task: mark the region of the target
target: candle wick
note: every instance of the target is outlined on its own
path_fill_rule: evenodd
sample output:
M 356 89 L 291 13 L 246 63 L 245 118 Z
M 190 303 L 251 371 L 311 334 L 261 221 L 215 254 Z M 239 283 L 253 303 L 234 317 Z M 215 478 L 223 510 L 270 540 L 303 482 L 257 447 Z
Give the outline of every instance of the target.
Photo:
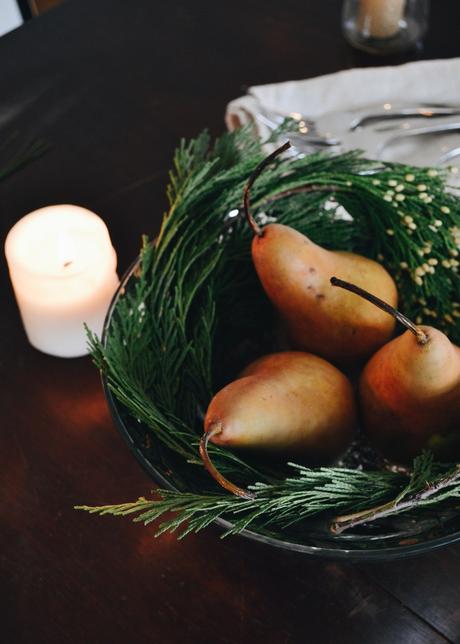
M 68 260 L 70 261 L 66 261 L 63 265 L 65 269 L 66 268 L 72 264 L 73 263 L 72 260 Z

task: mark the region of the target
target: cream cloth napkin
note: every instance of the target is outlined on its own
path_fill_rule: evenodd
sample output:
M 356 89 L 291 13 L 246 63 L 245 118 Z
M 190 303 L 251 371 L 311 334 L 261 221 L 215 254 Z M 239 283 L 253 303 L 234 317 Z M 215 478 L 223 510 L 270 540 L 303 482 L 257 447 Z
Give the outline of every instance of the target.
M 230 130 L 253 121 L 263 139 L 270 133 L 260 123 L 255 121 L 255 115 L 258 111 L 259 102 L 266 108 L 286 114 L 296 112 L 312 119 L 322 114 L 339 110 L 351 110 L 386 102 L 406 102 L 460 103 L 460 58 L 417 62 L 402 65 L 373 68 L 357 68 L 310 79 L 251 87 L 247 95 L 232 101 L 227 107 L 225 120 Z

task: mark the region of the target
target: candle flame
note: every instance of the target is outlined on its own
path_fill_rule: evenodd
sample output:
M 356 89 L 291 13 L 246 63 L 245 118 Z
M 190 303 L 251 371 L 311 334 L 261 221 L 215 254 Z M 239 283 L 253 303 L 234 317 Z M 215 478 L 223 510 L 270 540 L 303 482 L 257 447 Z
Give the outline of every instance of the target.
M 65 268 L 69 267 L 73 262 L 75 258 L 75 246 L 73 241 L 70 235 L 66 232 L 61 232 L 57 239 L 57 253 L 58 259 L 60 264 Z

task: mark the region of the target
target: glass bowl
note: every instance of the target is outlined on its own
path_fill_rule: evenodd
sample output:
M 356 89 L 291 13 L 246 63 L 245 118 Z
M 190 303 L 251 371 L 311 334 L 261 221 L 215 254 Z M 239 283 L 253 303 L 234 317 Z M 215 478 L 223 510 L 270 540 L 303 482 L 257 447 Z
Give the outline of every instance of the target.
M 415 520 L 409 514 L 397 516 L 390 529 L 377 524 L 361 527 L 358 531 L 335 536 L 330 533 L 325 520 L 310 520 L 293 532 L 242 530 L 240 536 L 274 547 L 323 558 L 352 561 L 379 561 L 397 559 L 432 551 L 460 540 L 460 511 L 453 510 L 440 516 L 434 513 Z M 113 420 L 134 456 L 155 483 L 166 489 L 198 492 L 196 477 L 190 478 L 189 467 L 177 456 L 159 444 L 150 428 L 131 416 L 127 410 L 114 396 L 110 390 L 105 375 L 102 379 L 103 388 Z M 121 293 L 128 289 L 138 263 L 137 259 L 125 274 L 113 298 L 105 320 L 102 341 L 106 344 L 111 319 Z M 233 525 L 228 521 L 218 518 L 214 523 L 226 530 Z

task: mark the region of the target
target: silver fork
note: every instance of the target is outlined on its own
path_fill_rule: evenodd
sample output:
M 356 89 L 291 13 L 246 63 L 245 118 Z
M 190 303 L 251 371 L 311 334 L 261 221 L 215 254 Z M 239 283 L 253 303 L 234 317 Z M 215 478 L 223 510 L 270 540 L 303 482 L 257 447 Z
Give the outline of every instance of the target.
M 286 132 L 286 135 L 294 142 L 295 138 L 300 143 L 309 144 L 312 146 L 325 147 L 336 146 L 340 144 L 340 140 L 331 137 L 319 135 L 316 134 L 316 129 L 313 122 L 308 121 L 308 123 L 312 125 L 306 125 L 307 121 L 302 120 L 297 130 Z M 255 115 L 258 121 L 273 131 L 280 127 L 285 119 L 284 117 L 280 120 L 271 118 L 262 112 L 260 112 Z
M 391 119 L 386 118 L 376 127 L 366 126 L 352 127 L 353 123 L 357 122 L 358 118 L 369 123 L 377 121 L 377 115 L 366 112 L 350 121 L 344 112 L 339 115 L 343 123 L 347 118 L 348 128 L 343 130 L 339 136 L 332 137 L 329 132 L 323 135 L 318 132 L 318 124 L 327 119 L 330 124 L 329 117 L 322 117 L 311 127 L 306 126 L 301 130 L 283 133 L 291 142 L 298 152 L 310 153 L 316 149 L 329 147 L 342 151 L 349 149 L 362 149 L 369 155 L 377 158 L 385 147 L 403 138 L 440 133 L 460 131 L 459 108 L 442 108 L 442 113 L 435 117 L 433 109 L 430 116 L 425 115 L 421 119 L 429 119 L 428 125 L 422 125 L 419 118 L 412 121 L 398 119 L 394 111 Z M 275 122 L 268 117 L 260 114 L 257 119 L 276 130 Z M 420 114 L 414 107 L 411 114 Z
M 269 110 L 260 106 L 259 113 L 255 115 L 257 119 L 273 129 L 278 128 L 286 118 L 291 118 L 296 125 L 295 131 L 301 134 L 316 136 L 320 135 L 321 139 L 336 138 L 345 132 L 350 131 L 376 123 L 401 119 L 428 119 L 432 120 L 456 115 L 460 115 L 460 106 L 440 104 L 430 105 L 426 104 L 411 106 L 400 104 L 385 103 L 381 106 L 371 107 L 357 111 L 338 111 L 327 113 L 313 120 L 299 113 L 293 112 L 286 114 L 273 110 Z
M 452 116 L 452 120 L 432 121 L 427 126 L 420 126 L 418 121 L 411 126 L 389 128 L 389 127 L 378 129 L 361 128 L 345 134 L 341 138 L 339 147 L 342 151 L 350 149 L 363 149 L 368 154 L 374 157 L 379 158 L 384 148 L 404 139 L 411 137 L 417 137 L 450 132 L 456 132 L 460 131 L 460 119 Z
M 457 146 L 452 148 L 440 156 L 437 162 L 440 165 L 451 161 L 456 158 L 460 156 L 460 146 Z

